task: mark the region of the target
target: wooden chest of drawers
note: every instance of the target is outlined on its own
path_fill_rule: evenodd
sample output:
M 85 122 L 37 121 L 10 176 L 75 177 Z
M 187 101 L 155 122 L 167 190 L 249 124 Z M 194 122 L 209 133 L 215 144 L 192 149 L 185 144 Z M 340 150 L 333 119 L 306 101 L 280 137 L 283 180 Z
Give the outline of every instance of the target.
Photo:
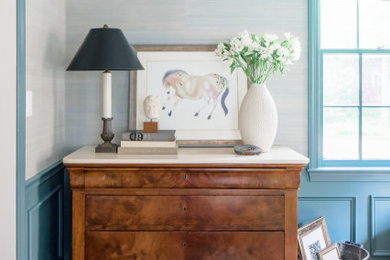
M 297 192 L 300 182 L 300 173 L 308 160 L 301 155 L 300 160 L 282 164 L 261 163 L 261 156 L 257 159 L 259 163 L 243 162 L 237 157 L 229 163 L 191 162 L 179 158 L 175 160 L 151 160 L 151 163 L 137 163 L 136 159 L 116 157 L 110 164 L 98 158 L 94 161 L 87 158 L 83 162 L 76 160 L 77 152 L 63 159 L 69 173 L 73 196 L 72 233 L 73 260 L 86 259 L 91 260 L 148 259 L 178 260 L 185 259 L 219 259 L 223 260 L 236 259 L 242 260 L 249 259 L 297 259 Z M 80 157 L 84 156 L 82 151 L 78 151 Z M 85 157 L 87 148 L 83 148 Z

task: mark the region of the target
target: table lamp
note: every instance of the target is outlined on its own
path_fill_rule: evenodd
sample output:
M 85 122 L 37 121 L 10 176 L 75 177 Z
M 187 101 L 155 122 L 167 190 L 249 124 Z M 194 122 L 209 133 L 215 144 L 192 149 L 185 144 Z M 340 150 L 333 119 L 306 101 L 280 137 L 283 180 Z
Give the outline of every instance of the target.
M 101 28 L 91 29 L 67 69 L 67 71 L 103 71 L 103 130 L 101 137 L 104 142 L 95 148 L 95 153 L 115 153 L 117 150 L 117 145 L 110 142 L 114 137 L 112 130 L 112 90 L 111 71 L 121 71 L 142 70 L 143 68 L 135 53 L 131 47 L 120 29 L 109 28 L 105 25 Z

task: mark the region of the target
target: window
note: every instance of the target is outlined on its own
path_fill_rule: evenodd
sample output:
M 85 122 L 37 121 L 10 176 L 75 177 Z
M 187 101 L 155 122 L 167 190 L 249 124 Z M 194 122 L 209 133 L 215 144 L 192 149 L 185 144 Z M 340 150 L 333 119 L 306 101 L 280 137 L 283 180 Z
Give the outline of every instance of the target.
M 311 162 L 309 170 L 313 179 L 322 179 L 329 172 L 350 172 L 359 173 L 382 172 L 390 173 L 390 33 L 389 29 L 390 21 L 390 0 L 309 0 L 309 38 L 310 112 L 310 152 Z

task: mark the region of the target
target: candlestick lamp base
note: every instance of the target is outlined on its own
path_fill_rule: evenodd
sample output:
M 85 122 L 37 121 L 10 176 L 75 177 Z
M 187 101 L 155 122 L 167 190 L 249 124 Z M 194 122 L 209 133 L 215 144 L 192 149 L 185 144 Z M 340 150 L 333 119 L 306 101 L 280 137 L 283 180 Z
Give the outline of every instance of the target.
M 112 131 L 112 119 L 114 118 L 102 118 L 103 122 L 103 131 L 101 135 L 102 140 L 105 142 L 95 147 L 95 153 L 116 153 L 117 151 L 117 145 L 110 142 L 114 138 L 114 134 Z

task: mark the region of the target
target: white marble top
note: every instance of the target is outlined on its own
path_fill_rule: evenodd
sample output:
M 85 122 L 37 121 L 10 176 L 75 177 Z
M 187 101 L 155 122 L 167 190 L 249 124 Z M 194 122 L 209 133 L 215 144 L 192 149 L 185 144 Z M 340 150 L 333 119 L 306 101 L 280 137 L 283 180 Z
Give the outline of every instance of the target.
M 94 153 L 95 146 L 84 146 L 62 159 L 64 164 L 306 164 L 310 161 L 308 158 L 287 147 L 277 146 L 272 147 L 271 151 L 269 152 L 254 156 L 244 156 L 235 154 L 232 148 L 179 148 L 178 154 L 177 156 L 165 155 L 121 155 L 113 153 Z

